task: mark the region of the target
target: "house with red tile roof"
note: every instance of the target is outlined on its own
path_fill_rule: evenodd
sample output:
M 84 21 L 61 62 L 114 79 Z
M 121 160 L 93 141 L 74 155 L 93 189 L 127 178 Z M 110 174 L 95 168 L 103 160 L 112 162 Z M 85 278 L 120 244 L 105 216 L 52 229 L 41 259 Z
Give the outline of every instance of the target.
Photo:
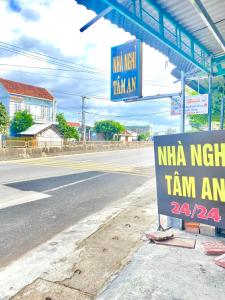
M 67 123 L 70 127 L 74 127 L 77 128 L 81 127 L 81 124 L 77 122 L 67 122 Z
M 13 81 L 0 78 L 0 101 L 4 104 L 11 119 L 13 118 L 14 114 L 18 111 L 26 110 L 32 114 L 35 123 L 39 123 L 41 124 L 46 123 L 50 123 L 55 122 L 56 118 L 56 102 L 53 95 L 49 91 L 44 88 L 31 85 L 23 83 Z

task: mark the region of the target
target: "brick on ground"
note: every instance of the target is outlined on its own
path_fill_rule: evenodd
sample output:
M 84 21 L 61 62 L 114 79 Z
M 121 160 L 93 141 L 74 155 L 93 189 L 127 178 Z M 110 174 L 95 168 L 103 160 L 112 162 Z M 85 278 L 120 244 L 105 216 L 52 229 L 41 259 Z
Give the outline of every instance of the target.
M 221 242 L 217 241 L 211 242 L 213 241 L 209 241 L 207 242 L 202 242 L 202 246 L 205 253 L 205 254 L 210 255 L 220 255 L 225 254 L 225 244 Z
M 163 231 L 158 231 L 154 232 L 146 232 L 146 237 L 150 240 L 154 241 L 157 240 L 155 241 L 165 240 L 172 239 L 174 236 L 173 232 Z
M 217 265 L 222 267 L 225 268 L 225 254 L 224 254 L 220 256 L 219 255 L 216 259 L 215 257 L 215 260 L 214 260 Z
M 191 222 L 185 222 L 185 230 L 186 232 L 195 234 L 199 234 L 199 228 L 200 224 L 199 223 Z

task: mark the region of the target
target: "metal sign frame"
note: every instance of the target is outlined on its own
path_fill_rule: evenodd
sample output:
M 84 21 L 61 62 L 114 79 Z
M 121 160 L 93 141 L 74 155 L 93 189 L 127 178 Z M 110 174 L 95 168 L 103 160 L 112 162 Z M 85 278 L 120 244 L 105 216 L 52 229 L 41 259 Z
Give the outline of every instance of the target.
M 111 93 L 110 97 L 111 101 L 121 101 L 138 98 L 142 97 L 142 65 L 143 57 L 142 42 L 139 40 L 134 40 L 124 44 L 112 47 L 111 50 L 111 87 L 110 89 Z
M 225 160 L 224 152 L 225 146 L 225 131 L 210 131 L 160 136 L 155 137 L 154 141 L 155 159 L 158 206 L 158 213 L 185 220 L 187 221 L 203 223 L 225 229 L 225 180 L 224 176 Z

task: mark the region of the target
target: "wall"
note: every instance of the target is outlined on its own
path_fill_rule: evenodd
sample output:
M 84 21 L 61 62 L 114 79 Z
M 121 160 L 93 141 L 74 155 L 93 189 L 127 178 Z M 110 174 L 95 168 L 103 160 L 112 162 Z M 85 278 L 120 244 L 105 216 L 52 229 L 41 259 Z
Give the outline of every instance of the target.
M 47 145 L 51 147 L 62 147 L 63 143 L 63 139 L 56 131 L 51 128 L 48 128 L 48 129 L 38 135 L 37 136 L 36 138 L 38 146 L 40 149 L 41 147 L 45 148 L 46 146 Z
M 12 119 L 16 111 L 14 106 L 18 105 L 19 110 L 28 110 L 32 115 L 34 119 L 34 121 L 43 122 L 47 122 L 56 121 L 54 120 L 53 119 L 53 101 L 50 101 L 36 98 L 32 97 L 23 96 L 11 95 L 10 98 L 10 116 Z M 44 108 L 46 112 L 46 116 L 42 117 L 42 110 L 44 110 Z
M 129 143 L 123 142 L 87 142 L 85 145 L 80 142 L 76 142 L 60 148 L 58 147 L 31 149 L 33 148 L 0 148 L 0 161 L 7 160 L 26 158 L 31 158 L 38 157 L 53 156 L 71 154 L 90 152 L 106 151 L 127 149 L 132 148 L 140 148 L 153 146 L 153 143 L 149 142 L 127 142 Z
M 5 89 L 1 83 L 0 86 L 0 101 L 6 108 L 8 114 L 10 113 L 9 106 L 9 101 L 10 97 L 6 90 Z

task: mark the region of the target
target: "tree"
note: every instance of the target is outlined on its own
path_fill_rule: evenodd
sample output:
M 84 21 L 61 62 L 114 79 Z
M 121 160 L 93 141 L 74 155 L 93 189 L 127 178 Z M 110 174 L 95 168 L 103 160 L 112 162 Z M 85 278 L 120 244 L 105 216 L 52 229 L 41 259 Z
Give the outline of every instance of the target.
M 215 84 L 212 90 L 212 122 L 219 122 L 220 120 L 221 101 L 224 96 L 224 90 L 223 92 L 224 87 L 222 85 L 218 84 Z M 200 115 L 193 115 L 189 116 L 190 125 L 194 128 L 199 129 L 203 125 L 207 125 L 208 123 L 208 114 L 204 114 Z M 195 91 L 189 88 L 187 89 L 186 90 L 187 94 L 193 96 L 191 95 L 195 95 L 199 94 Z
M 56 117 L 57 122 L 58 122 L 57 128 L 59 131 L 64 137 L 65 138 L 72 138 L 78 140 L 79 140 L 79 134 L 76 128 L 69 126 L 65 118 L 63 113 L 58 113 Z
M 103 121 L 99 121 L 95 122 L 94 127 L 95 131 L 98 133 L 102 133 L 106 141 L 107 140 L 112 140 L 115 134 L 119 134 L 120 133 L 125 132 L 125 126 L 124 126 L 118 122 L 111 120 L 101 120 Z
M 138 135 L 138 141 L 148 141 L 150 137 L 150 134 L 148 133 L 142 133 Z
M 6 134 L 8 129 L 9 124 L 10 120 L 9 122 L 9 117 L 5 107 L 1 102 L 0 104 L 0 134 Z
M 16 134 L 22 132 L 26 130 L 33 125 L 33 118 L 31 114 L 28 111 L 24 110 L 25 111 L 20 111 L 16 112 L 11 122 L 11 127 L 12 131 Z

